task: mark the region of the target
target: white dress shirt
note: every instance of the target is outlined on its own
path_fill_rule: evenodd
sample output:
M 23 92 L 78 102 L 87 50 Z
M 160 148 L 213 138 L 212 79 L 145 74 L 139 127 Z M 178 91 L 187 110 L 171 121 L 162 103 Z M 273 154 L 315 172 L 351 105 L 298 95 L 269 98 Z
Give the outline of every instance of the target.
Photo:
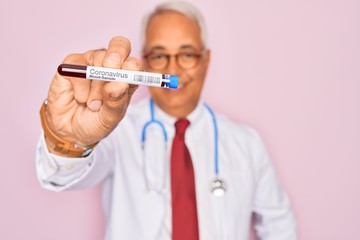
M 172 141 L 175 132 L 174 125 L 176 119 L 168 115 L 155 105 L 154 111 L 156 119 L 162 122 L 168 135 L 168 143 L 164 142 L 161 128 L 153 123 L 146 132 L 146 144 L 142 148 L 141 135 L 144 124 L 150 120 L 149 99 L 145 99 L 136 104 L 130 105 L 127 114 L 110 135 L 101 141 L 87 158 L 64 158 L 49 153 L 44 138 L 40 138 L 37 151 L 36 165 L 38 178 L 43 187 L 56 191 L 72 189 L 87 188 L 99 183 L 103 183 L 104 204 L 107 226 L 105 240 L 171 240 L 171 193 L 169 181 L 170 153 Z M 219 150 L 219 178 L 226 183 L 226 192 L 224 196 L 214 196 L 210 190 L 211 181 L 215 179 L 214 128 L 211 116 L 203 104 L 199 103 L 198 107 L 187 117 L 191 123 L 186 132 L 185 140 L 192 158 L 195 175 L 196 194 L 200 240 L 249 240 L 249 230 L 252 223 L 252 214 L 255 214 L 255 229 L 259 238 L 265 240 L 297 240 L 295 219 L 287 197 L 278 182 L 269 157 L 258 134 L 249 127 L 233 123 L 225 117 L 217 115 Z

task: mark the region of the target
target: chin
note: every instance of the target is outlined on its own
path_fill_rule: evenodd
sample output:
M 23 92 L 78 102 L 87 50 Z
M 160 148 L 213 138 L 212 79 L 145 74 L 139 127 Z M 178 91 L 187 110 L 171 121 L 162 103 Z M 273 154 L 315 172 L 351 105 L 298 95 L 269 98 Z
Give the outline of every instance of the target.
M 196 106 L 196 100 L 194 97 L 194 93 L 193 91 L 189 92 L 185 91 L 188 89 L 184 88 L 176 90 L 170 89 L 160 89 L 163 91 L 158 91 L 158 89 L 153 89 L 152 91 L 152 95 L 155 101 L 162 109 L 168 113 L 172 112 L 176 112 L 181 115 L 185 115 L 192 111 Z
M 180 108 L 185 106 L 188 105 L 188 101 L 185 100 L 187 99 L 180 97 L 170 97 L 166 99 L 164 99 L 163 104 L 167 106 L 169 108 Z

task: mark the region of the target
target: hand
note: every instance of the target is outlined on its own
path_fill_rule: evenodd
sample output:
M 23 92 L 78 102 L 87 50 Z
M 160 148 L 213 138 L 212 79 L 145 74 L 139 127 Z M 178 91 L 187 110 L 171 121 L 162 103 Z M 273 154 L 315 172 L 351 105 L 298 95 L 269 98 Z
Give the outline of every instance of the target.
M 86 79 L 60 76 L 57 72 L 52 81 L 48 95 L 48 102 L 47 106 L 46 117 L 49 127 L 57 136 L 66 141 L 88 146 L 97 142 L 104 138 L 112 131 L 125 115 L 130 100 L 138 85 L 131 85 L 119 82 L 113 82 L 93 81 Z M 72 54 L 67 57 L 63 63 L 125 69 L 132 70 L 142 70 L 142 64 L 140 60 L 135 58 L 129 57 L 131 46 L 129 41 L 122 37 L 114 37 L 110 42 L 107 50 L 95 50 L 89 51 L 83 54 Z

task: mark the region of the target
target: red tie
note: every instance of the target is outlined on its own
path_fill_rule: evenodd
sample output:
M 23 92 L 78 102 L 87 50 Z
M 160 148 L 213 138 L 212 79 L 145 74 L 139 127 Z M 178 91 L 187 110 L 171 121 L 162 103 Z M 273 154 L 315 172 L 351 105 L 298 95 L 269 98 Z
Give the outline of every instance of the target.
M 197 213 L 196 204 L 194 173 L 191 157 L 188 149 L 185 144 L 184 137 L 186 128 L 189 126 L 190 122 L 185 119 L 180 119 L 175 123 L 176 131 L 172 146 L 171 159 L 171 181 L 172 203 L 172 240 L 198 240 L 199 238 Z

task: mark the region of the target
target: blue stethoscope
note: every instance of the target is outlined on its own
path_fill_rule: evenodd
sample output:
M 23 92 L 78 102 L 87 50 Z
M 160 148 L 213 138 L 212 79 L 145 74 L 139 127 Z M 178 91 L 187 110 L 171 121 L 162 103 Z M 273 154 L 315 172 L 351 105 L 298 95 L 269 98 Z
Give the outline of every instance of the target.
M 224 181 L 219 178 L 219 170 L 218 147 L 218 131 L 216 118 L 214 113 L 208 105 L 204 103 L 204 105 L 210 114 L 212 119 L 214 132 L 214 144 L 215 148 L 214 153 L 214 166 L 215 178 L 211 182 L 210 188 L 211 192 L 214 196 L 224 196 L 226 189 Z M 165 154 L 166 154 L 168 139 L 168 135 L 164 126 L 163 123 L 156 119 L 154 115 L 154 102 L 152 97 L 149 102 L 150 106 L 150 113 L 151 117 L 150 120 L 145 123 L 142 130 L 141 138 L 141 142 L 144 150 L 146 139 L 146 134 L 147 130 L 151 125 L 155 125 L 159 126 L 162 132 L 164 140 L 165 146 Z M 147 174 L 145 172 L 145 176 L 147 184 L 147 190 L 152 193 L 164 193 L 165 189 L 165 173 L 164 178 L 162 186 L 160 190 L 156 190 L 149 186 Z M 144 161 L 145 169 L 147 168 L 146 161 Z M 167 167 L 164 163 L 164 170 L 165 172 Z

